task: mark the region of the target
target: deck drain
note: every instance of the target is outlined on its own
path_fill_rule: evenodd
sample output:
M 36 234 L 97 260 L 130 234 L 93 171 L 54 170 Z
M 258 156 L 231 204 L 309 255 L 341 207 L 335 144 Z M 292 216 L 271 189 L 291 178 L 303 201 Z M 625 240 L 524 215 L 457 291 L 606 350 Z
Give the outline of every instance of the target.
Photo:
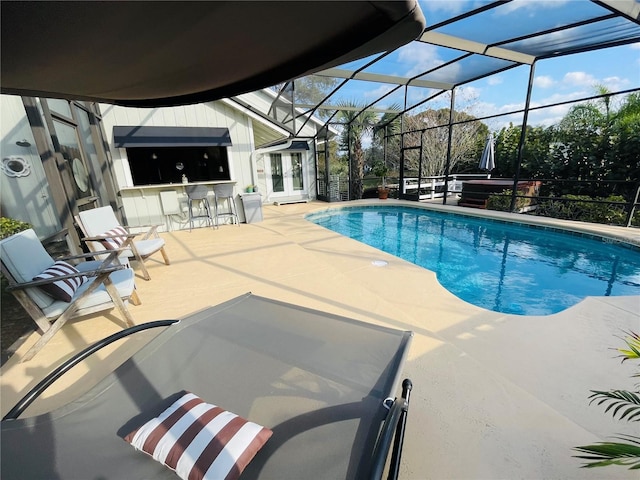
M 383 260 L 374 260 L 371 262 L 373 266 L 379 267 L 383 267 L 388 265 L 388 262 Z

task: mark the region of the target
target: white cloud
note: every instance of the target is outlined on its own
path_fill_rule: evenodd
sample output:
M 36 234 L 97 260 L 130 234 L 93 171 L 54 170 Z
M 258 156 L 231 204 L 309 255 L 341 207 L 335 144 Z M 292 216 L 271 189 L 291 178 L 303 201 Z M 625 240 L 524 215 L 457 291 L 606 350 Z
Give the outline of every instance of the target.
M 469 86 L 461 86 L 456 89 L 456 99 L 463 101 L 475 100 L 475 99 L 479 98 L 481 90 L 475 87 Z
M 403 74 L 409 78 L 417 75 L 444 63 L 443 60 L 438 57 L 437 52 L 438 48 L 434 45 L 426 44 L 418 42 L 414 42 L 400 49 L 398 56 L 398 62 L 406 65 L 409 69 Z
M 506 15 L 510 14 L 515 11 L 530 10 L 529 17 L 532 13 L 536 13 L 543 9 L 548 9 L 561 8 L 563 4 L 567 3 L 567 0 L 562 1 L 556 0 L 518 0 L 507 4 L 500 9 L 498 9 L 499 13 Z M 454 1 L 449 3 L 455 3 Z
M 622 78 L 615 76 L 603 78 L 601 83 L 611 91 L 613 92 L 626 89 L 630 87 L 630 80 Z
M 487 79 L 487 83 L 492 86 L 501 84 L 503 83 L 503 79 L 502 77 L 498 75 L 493 75 L 495 76 L 492 76 Z
M 640 42 L 636 43 L 634 43 L 629 45 L 629 46 L 631 49 L 640 50 Z
M 570 72 L 564 75 L 563 82 L 565 86 L 576 87 L 588 87 L 585 93 L 588 96 L 596 93 L 594 89 L 595 85 L 602 85 L 611 91 L 616 91 L 623 90 L 631 86 L 631 82 L 629 79 L 616 76 L 612 76 L 599 79 L 592 75 L 584 72 Z
M 522 102 L 504 104 L 499 107 L 498 108 L 496 113 L 503 113 L 511 111 L 519 110 L 524 109 L 524 101 Z
M 363 94 L 364 98 L 377 98 L 381 97 L 386 94 L 392 90 L 394 86 L 387 84 L 381 84 L 378 88 L 364 92 Z
M 579 86 L 592 86 L 598 83 L 597 82 L 596 78 L 592 75 L 585 72 L 569 72 L 564 75 L 563 81 L 565 84 Z
M 548 76 L 540 75 L 542 76 L 536 76 L 534 79 L 534 86 L 541 88 L 549 88 L 556 84 L 552 77 Z
M 565 93 L 555 93 L 547 97 L 540 99 L 534 103 L 532 101 L 532 106 L 550 105 L 562 102 L 574 100 L 579 98 L 583 98 L 588 96 L 593 93 L 589 88 L 584 90 L 575 90 Z
M 538 126 L 547 127 L 558 124 L 562 120 L 564 116 L 563 115 L 557 116 L 549 116 L 547 112 L 534 112 L 534 114 L 530 115 L 528 120 L 528 124 L 534 127 Z

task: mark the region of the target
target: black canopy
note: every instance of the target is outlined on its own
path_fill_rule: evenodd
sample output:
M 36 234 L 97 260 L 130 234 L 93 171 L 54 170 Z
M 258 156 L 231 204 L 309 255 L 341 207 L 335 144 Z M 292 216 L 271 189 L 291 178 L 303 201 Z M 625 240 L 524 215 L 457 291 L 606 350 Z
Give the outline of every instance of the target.
M 188 2 L 54 1 L 50 2 L 12 1 L 2 3 L 1 28 L 1 93 L 95 101 L 132 106 L 163 106 L 203 102 L 245 93 L 403 45 L 422 33 L 425 21 L 416 0 L 398 1 L 198 1 Z

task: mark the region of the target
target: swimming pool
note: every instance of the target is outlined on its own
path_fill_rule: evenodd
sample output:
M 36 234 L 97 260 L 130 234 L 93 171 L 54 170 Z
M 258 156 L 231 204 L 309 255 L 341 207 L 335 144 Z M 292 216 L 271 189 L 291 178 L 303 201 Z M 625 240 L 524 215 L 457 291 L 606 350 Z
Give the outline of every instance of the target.
M 640 295 L 640 249 L 624 244 L 604 241 L 594 236 L 566 233 L 556 229 L 544 228 L 404 206 L 363 206 L 333 209 L 308 215 L 306 219 L 321 226 L 374 247 L 435 272 L 440 283 L 459 298 L 478 306 L 498 312 L 527 315 L 546 315 L 559 312 L 579 302 L 588 296 Z

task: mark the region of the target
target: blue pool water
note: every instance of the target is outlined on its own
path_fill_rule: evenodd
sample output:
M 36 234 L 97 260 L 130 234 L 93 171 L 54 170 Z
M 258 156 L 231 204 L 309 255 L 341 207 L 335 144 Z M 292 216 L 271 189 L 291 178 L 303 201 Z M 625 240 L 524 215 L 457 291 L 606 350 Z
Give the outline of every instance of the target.
M 615 242 L 606 242 L 595 237 L 566 233 L 561 231 L 408 207 L 383 206 L 379 207 L 352 207 L 315 213 L 306 217 L 309 221 L 435 272 L 440 283 L 459 298 L 478 306 L 499 312 L 528 315 L 545 315 L 559 312 L 579 302 L 588 296 L 640 295 L 640 249 Z

